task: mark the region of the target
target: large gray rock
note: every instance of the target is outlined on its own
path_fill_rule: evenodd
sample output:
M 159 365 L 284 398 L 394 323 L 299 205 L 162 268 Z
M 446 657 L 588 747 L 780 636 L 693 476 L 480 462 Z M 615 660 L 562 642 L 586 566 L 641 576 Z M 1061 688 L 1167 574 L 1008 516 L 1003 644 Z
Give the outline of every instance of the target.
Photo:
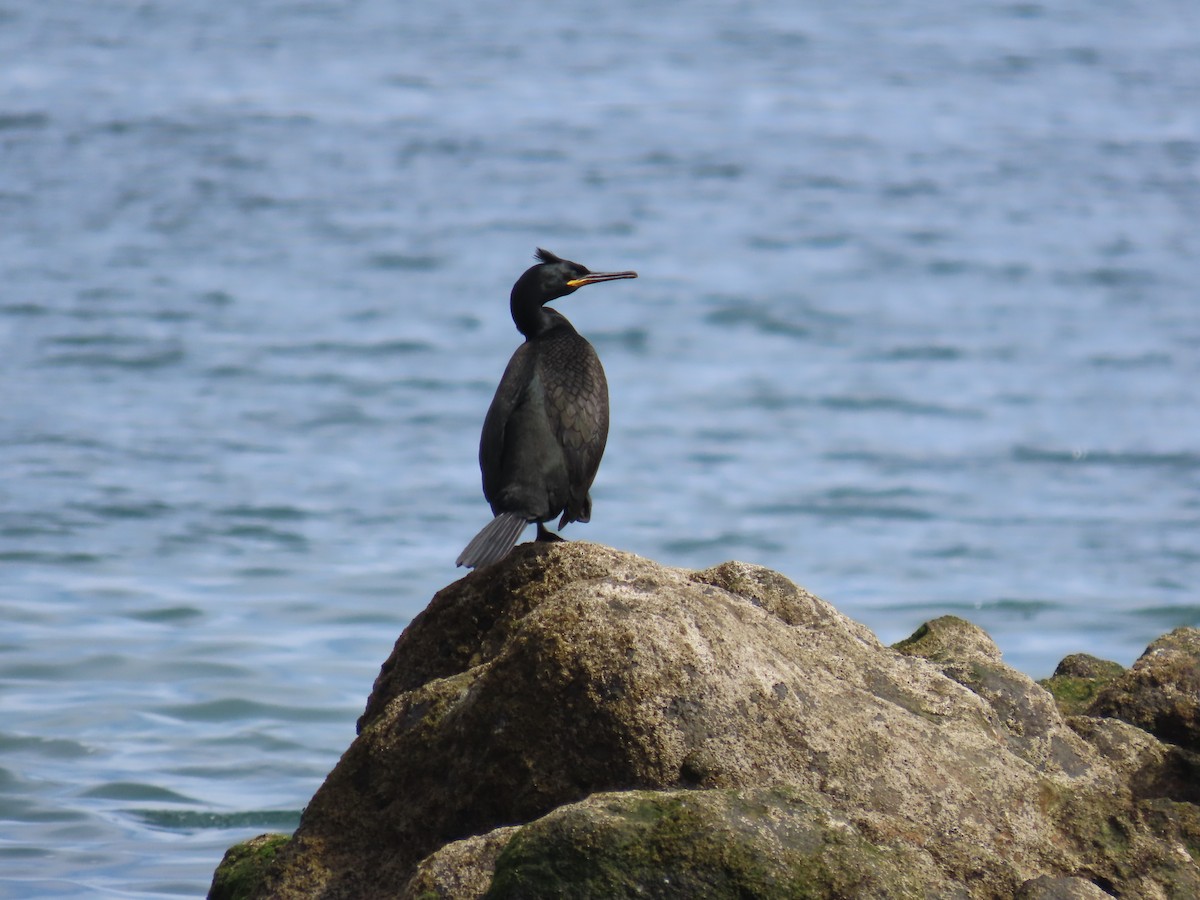
M 787 897 L 899 897 L 994 898 L 1067 896 L 1200 897 L 1193 797 L 1173 796 L 1172 779 L 1152 776 L 1155 797 L 1134 792 L 1133 774 L 1169 765 L 1156 739 L 1136 728 L 1138 747 L 1122 756 L 1119 729 L 1100 729 L 1094 742 L 1068 725 L 1045 690 L 1006 666 L 987 635 L 959 619 L 936 620 L 894 650 L 822 601 L 773 572 L 735 562 L 691 573 L 591 544 L 523 545 L 506 559 L 444 588 L 402 634 L 379 676 L 355 740 L 309 805 L 293 840 L 281 847 L 251 896 L 288 898 Z

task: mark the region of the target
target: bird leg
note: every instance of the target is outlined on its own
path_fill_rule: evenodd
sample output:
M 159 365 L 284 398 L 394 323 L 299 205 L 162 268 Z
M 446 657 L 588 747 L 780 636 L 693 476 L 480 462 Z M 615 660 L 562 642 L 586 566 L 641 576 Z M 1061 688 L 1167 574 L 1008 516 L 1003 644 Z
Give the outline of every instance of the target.
M 566 539 L 546 529 L 540 521 L 537 525 L 537 533 L 535 539 L 538 542 L 560 542 Z

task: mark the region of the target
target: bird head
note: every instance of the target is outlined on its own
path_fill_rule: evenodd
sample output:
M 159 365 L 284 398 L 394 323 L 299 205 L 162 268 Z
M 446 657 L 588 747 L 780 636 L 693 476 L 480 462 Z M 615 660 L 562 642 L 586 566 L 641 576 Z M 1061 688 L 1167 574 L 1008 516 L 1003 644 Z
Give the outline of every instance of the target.
M 546 250 L 539 248 L 535 257 L 539 262 L 524 272 L 515 285 L 513 291 L 514 297 L 518 296 L 534 298 L 542 304 L 570 294 L 584 285 L 619 279 L 636 278 L 638 273 L 631 271 L 610 272 L 604 273 L 592 272 L 583 265 L 561 258 Z

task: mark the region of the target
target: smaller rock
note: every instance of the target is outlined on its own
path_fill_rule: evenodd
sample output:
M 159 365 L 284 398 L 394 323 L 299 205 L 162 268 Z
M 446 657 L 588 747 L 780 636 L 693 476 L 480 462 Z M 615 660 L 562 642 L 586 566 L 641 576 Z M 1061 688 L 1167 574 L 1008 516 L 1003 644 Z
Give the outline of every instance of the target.
M 1099 691 L 1125 672 L 1124 666 L 1083 653 L 1066 656 L 1059 664 L 1051 678 L 1042 680 L 1037 683 L 1050 692 L 1064 716 L 1083 715 Z
M 1200 803 L 1200 754 L 1161 741 L 1144 730 L 1114 718 L 1076 716 L 1068 719 L 1070 727 L 1096 749 L 1121 775 L 1136 800 L 1150 800 L 1160 798 L 1191 804 Z
M 1114 717 L 1143 728 L 1163 740 L 1193 751 L 1200 751 L 1200 628 L 1179 628 L 1153 642 L 1129 670 L 1102 689 L 1087 709 L 1086 715 Z
M 959 617 L 947 615 L 930 621 L 922 625 L 909 637 L 893 645 L 892 649 L 906 655 L 923 657 L 938 665 L 951 677 L 960 682 L 971 680 L 969 673 L 972 666 L 992 666 L 1002 662 L 1002 654 L 996 644 L 981 628 Z M 952 672 L 960 673 L 957 678 Z
M 429 900 L 433 898 L 452 900 L 479 900 L 486 895 L 491 885 L 497 858 L 517 831 L 518 827 L 501 827 L 490 832 L 447 844 L 423 860 L 401 894 L 398 900 Z
M 830 604 L 776 572 L 760 567 L 737 561 L 731 561 L 691 574 L 691 581 L 716 587 L 742 597 L 788 624 L 841 632 L 873 648 L 879 648 L 880 644 L 873 632 L 865 626 L 842 615 Z
M 208 896 L 209 900 L 247 900 L 258 895 L 263 883 L 266 870 L 273 860 L 279 848 L 292 839 L 288 834 L 264 834 L 233 846 L 225 854 L 214 875 Z
M 1088 769 L 1087 753 L 1080 743 L 1065 736 L 1061 715 L 1053 700 L 1026 676 L 1002 663 L 1001 651 L 982 629 L 958 617 L 944 616 L 924 624 L 910 637 L 894 645 L 892 649 L 906 655 L 924 657 L 939 667 L 945 675 L 972 691 L 991 707 L 1001 728 L 999 735 L 1016 754 L 1042 771 L 1058 770 L 1075 777 Z
M 1084 653 L 1075 653 L 1063 658 L 1058 665 L 1054 673 L 1054 677 L 1097 678 L 1106 678 L 1110 680 L 1124 673 L 1126 669 L 1118 663 L 1103 659 Z

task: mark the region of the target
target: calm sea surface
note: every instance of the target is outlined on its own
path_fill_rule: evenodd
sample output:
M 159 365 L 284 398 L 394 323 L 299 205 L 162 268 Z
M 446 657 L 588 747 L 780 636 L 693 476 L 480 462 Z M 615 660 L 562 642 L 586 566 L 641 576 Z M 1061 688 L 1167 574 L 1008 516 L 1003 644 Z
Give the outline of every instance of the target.
M 453 559 L 488 516 L 474 460 L 481 418 L 517 336 L 507 313 L 508 289 L 540 245 L 596 268 L 638 268 L 640 280 L 591 288 L 559 304 L 602 354 L 611 386 L 614 424 L 590 523 L 566 531 L 681 567 L 705 567 L 733 557 L 778 569 L 894 642 L 934 615 L 961 614 L 990 631 L 1013 666 L 1044 677 L 1064 654 L 1086 650 L 1127 664 L 1159 633 L 1200 620 L 1200 14 L 1195 0 L 933 3 L 458 3 L 110 0 L 0 1 L 0 897 L 198 897 L 227 844 L 266 830 L 286 830 L 349 741 L 376 672 L 400 630 L 456 572 Z

